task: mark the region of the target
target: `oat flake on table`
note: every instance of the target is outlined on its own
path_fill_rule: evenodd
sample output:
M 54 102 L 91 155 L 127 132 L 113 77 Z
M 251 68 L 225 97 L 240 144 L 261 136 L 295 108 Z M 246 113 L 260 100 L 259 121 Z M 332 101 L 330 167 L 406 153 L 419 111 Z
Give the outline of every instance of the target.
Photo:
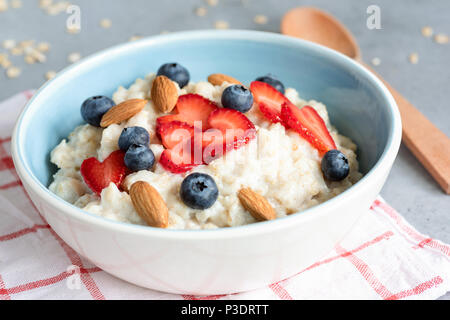
M 436 34 L 434 38 L 435 42 L 439 44 L 447 44 L 449 41 L 449 39 L 447 35 L 443 33 L 438 33 L 440 34 Z
M 216 21 L 214 25 L 216 29 L 228 29 L 229 27 L 229 25 L 227 21 L 221 20 L 217 20 L 219 21 Z

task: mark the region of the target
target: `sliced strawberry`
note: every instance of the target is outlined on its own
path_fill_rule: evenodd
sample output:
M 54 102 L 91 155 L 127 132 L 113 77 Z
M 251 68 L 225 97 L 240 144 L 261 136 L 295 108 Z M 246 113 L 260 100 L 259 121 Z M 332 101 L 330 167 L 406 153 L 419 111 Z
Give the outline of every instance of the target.
M 166 148 L 170 149 L 174 148 L 177 144 L 181 143 L 185 143 L 187 140 L 191 139 L 194 135 L 194 127 L 184 122 L 176 121 L 166 122 L 160 125 L 159 129 L 159 133 L 161 138 L 162 143 Z
M 211 128 L 204 132 L 203 131 L 202 140 L 202 157 L 204 163 L 208 164 L 212 161 L 221 157 L 227 152 L 227 146 L 225 142 L 225 136 L 222 131 L 218 129 Z M 232 148 L 228 148 L 229 149 L 233 149 Z
M 192 154 L 181 151 L 183 150 L 171 149 L 165 149 L 162 153 L 159 161 L 162 166 L 167 170 L 173 173 L 177 174 L 186 172 L 190 170 L 196 166 L 194 163 Z
M 256 131 L 252 122 L 242 113 L 234 109 L 220 108 L 211 113 L 208 119 L 208 125 L 212 128 L 220 130 L 224 134 L 226 147 L 228 151 L 230 146 L 236 149 L 247 143 L 256 136 Z
M 99 195 L 104 188 L 108 187 L 111 181 L 119 187 L 127 173 L 127 169 L 124 163 L 124 152 L 120 150 L 112 152 L 103 162 L 99 162 L 94 156 L 83 161 L 80 170 L 85 182 L 92 191 Z
M 167 170 L 173 173 L 183 173 L 190 170 L 197 165 L 206 164 L 221 156 L 226 152 L 234 148 L 238 148 L 247 143 L 257 135 L 254 125 L 245 115 L 238 111 L 230 109 L 219 108 L 211 101 L 197 94 L 188 94 L 179 97 L 174 114 L 161 117 L 157 119 L 157 131 L 164 145 L 167 149 L 163 151 L 160 160 L 161 165 Z M 185 129 L 185 134 L 180 133 L 181 129 Z M 190 151 L 185 147 L 190 145 Z
M 156 134 L 157 132 L 158 136 L 161 136 L 160 129 L 163 124 L 168 123 L 175 121 L 180 121 L 181 123 L 180 116 L 177 114 L 171 114 L 169 115 L 163 116 L 156 119 Z
M 285 96 L 273 87 L 268 84 L 264 82 L 257 81 L 253 81 L 250 86 L 250 89 L 254 97 L 255 102 L 258 104 L 260 110 L 265 117 L 273 123 L 282 122 L 281 115 L 281 108 L 282 104 L 289 101 Z
M 182 121 L 194 126 L 194 122 L 198 121 L 202 121 L 202 131 L 208 129 L 207 125 L 207 121 L 209 116 L 217 107 L 215 103 L 207 99 L 200 95 L 196 94 L 187 94 L 179 97 L 176 106 L 176 110 L 179 116 L 179 121 Z
M 297 132 L 315 148 L 318 150 L 321 155 L 333 149 L 337 149 L 335 143 L 328 130 L 324 121 L 316 111 L 316 110 L 309 106 L 305 106 L 301 109 L 289 102 L 283 104 L 281 113 L 281 117 L 286 126 Z
M 174 121 L 184 122 L 191 126 L 198 125 L 199 127 L 199 122 L 201 122 L 201 129 L 204 130 L 208 129 L 207 124 L 207 120 L 211 112 L 217 109 L 217 107 L 215 103 L 197 94 L 187 94 L 179 97 L 175 109 L 174 108 L 175 113 L 157 118 L 156 123 L 156 131 L 159 136 L 161 136 L 160 128 L 162 124 L 167 123 Z

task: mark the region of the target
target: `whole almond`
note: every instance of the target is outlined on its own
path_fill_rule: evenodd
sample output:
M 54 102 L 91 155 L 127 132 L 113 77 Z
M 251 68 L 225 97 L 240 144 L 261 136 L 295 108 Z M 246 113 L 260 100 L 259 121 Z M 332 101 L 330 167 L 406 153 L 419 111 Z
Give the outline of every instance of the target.
M 178 91 L 173 81 L 165 76 L 159 75 L 161 76 L 157 76 L 153 83 L 151 91 L 151 95 L 153 102 L 158 109 L 162 112 L 167 113 L 171 112 L 174 108 L 177 102 L 178 98 Z
M 236 79 L 230 76 L 224 74 L 220 74 L 218 73 L 216 74 L 211 74 L 208 78 L 208 82 L 209 82 L 214 85 L 223 85 L 221 84 L 225 81 L 231 84 L 241 84 L 242 86 L 242 83 Z
M 241 203 L 246 210 L 249 211 L 252 216 L 259 221 L 271 220 L 276 218 L 276 212 L 267 200 L 262 196 L 254 191 L 250 188 L 244 188 L 238 191 L 238 197 Z
M 147 102 L 147 100 L 139 99 L 131 99 L 123 102 L 113 107 L 106 112 L 103 116 L 100 123 L 101 127 L 107 127 L 112 124 L 118 124 L 132 117 L 138 113 L 143 109 Z
M 149 226 L 161 228 L 166 228 L 168 225 L 168 209 L 164 201 L 161 196 L 156 189 L 146 182 L 138 181 L 133 184 L 130 189 L 130 196 L 134 207 L 137 212 L 142 219 L 146 221 Z

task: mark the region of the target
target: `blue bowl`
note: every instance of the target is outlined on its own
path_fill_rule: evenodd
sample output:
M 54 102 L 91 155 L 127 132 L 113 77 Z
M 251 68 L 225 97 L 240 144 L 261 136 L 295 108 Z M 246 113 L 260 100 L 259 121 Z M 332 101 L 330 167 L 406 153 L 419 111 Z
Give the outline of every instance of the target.
M 401 120 L 393 98 L 379 80 L 359 64 L 337 52 L 309 42 L 270 33 L 237 30 L 233 31 L 201 31 L 178 33 L 159 36 L 117 46 L 89 57 L 65 69 L 41 88 L 29 102 L 18 120 L 13 137 L 12 145 L 14 162 L 25 187 L 36 205 L 58 234 L 76 250 L 107 271 L 131 282 L 160 290 L 181 293 L 222 293 L 251 289 L 288 276 L 327 252 L 350 228 L 362 211 L 368 208 L 383 185 L 398 151 L 401 138 Z M 118 86 L 129 86 L 135 79 L 156 71 L 161 64 L 174 61 L 181 63 L 190 71 L 192 81 L 205 80 L 210 73 L 228 74 L 247 84 L 259 76 L 272 72 L 281 79 L 286 87 L 296 88 L 303 99 L 313 99 L 323 102 L 327 107 L 332 124 L 344 135 L 350 137 L 358 146 L 358 158 L 361 170 L 365 175 L 359 182 L 340 195 L 322 204 L 294 215 L 272 221 L 239 227 L 208 231 L 183 231 L 163 230 L 111 221 L 85 212 L 65 202 L 46 189 L 56 169 L 49 160 L 51 150 L 78 125 L 83 123 L 80 113 L 80 106 L 87 97 L 100 94 L 111 96 Z M 147 253 L 151 248 L 140 248 L 141 241 L 152 241 L 161 247 L 166 245 L 165 241 L 182 241 L 186 245 L 192 241 L 192 247 L 199 250 L 186 257 L 183 252 L 174 252 L 172 263 L 190 266 L 199 273 L 187 278 L 164 265 L 156 267 L 153 263 L 149 269 L 162 268 L 167 283 L 184 283 L 182 288 L 175 289 L 129 272 L 110 268 L 111 261 L 123 261 L 125 257 L 113 256 L 114 247 L 111 238 L 125 236 L 128 248 L 138 257 L 140 250 Z M 199 289 L 195 284 L 207 273 L 208 259 L 204 253 L 214 248 L 213 256 L 223 245 L 223 281 L 213 282 L 210 287 Z M 252 248 L 252 244 L 265 242 L 267 233 L 278 240 L 279 248 L 263 251 Z M 314 239 L 313 230 L 325 235 L 320 240 L 314 253 L 309 254 L 307 248 L 302 248 L 302 243 Z M 287 257 L 283 265 L 275 265 L 270 259 L 275 251 Z M 286 238 L 289 243 L 301 236 L 294 251 L 282 243 Z M 250 251 L 241 253 L 236 258 L 236 250 L 228 252 L 231 247 Z M 249 246 L 241 246 L 239 242 L 233 242 L 244 237 Z M 244 263 L 248 268 L 248 274 L 240 268 Z M 76 238 L 78 227 L 83 236 Z M 245 281 L 237 282 L 240 276 L 245 277 Z M 177 250 L 168 245 L 165 250 Z M 85 230 L 95 230 L 91 235 Z M 106 258 L 108 265 L 101 264 Z M 202 243 L 196 241 L 208 239 Z

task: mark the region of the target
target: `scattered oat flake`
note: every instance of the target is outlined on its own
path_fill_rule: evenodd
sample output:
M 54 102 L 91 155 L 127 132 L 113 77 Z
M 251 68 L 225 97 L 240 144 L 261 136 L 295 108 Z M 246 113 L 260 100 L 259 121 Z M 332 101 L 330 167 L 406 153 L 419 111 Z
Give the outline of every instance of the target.
M 8 7 L 8 2 L 5 0 L 0 0 L 0 12 L 3 12 L 8 10 L 9 6 Z
M 56 72 L 52 70 L 51 70 L 47 72 L 46 72 L 45 76 L 47 80 L 49 80 L 55 77 L 56 76 Z
M 423 27 L 421 31 L 423 36 L 426 37 L 431 37 L 433 34 L 433 30 L 430 26 L 426 26 L 424 27 Z
M 46 62 L 46 60 L 47 60 L 45 55 L 36 49 L 31 47 L 29 48 L 25 48 L 25 52 L 26 54 L 32 56 L 34 60 L 39 62 L 42 63 Z
M 202 17 L 206 15 L 207 13 L 207 9 L 204 7 L 197 7 L 195 10 L 195 14 L 198 16 Z
M 61 1 L 54 3 L 51 0 L 50 3 L 45 3 L 45 6 L 41 6 L 41 8 L 45 9 L 46 13 L 50 15 L 57 15 L 61 13 L 62 12 L 66 11 L 66 10 L 70 5 L 71 4 L 67 1 Z
M 68 61 L 71 63 L 74 63 L 80 60 L 81 58 L 81 54 L 77 52 L 73 52 L 75 53 L 71 53 L 68 57 Z
M 10 67 L 8 66 L 4 66 L 9 62 L 8 55 L 9 54 L 4 53 L 0 53 L 0 66 L 2 66 L 4 68 Z
M 435 42 L 439 44 L 447 44 L 449 41 L 449 39 L 447 35 L 443 33 L 438 33 L 440 34 L 436 34 L 434 38 Z
M 101 27 L 106 29 L 111 27 L 112 25 L 112 21 L 109 19 L 103 19 L 100 21 L 100 25 Z
M 26 41 L 21 41 L 18 46 L 19 47 L 23 48 L 24 49 L 30 47 L 32 47 L 34 45 L 35 41 L 33 40 L 24 40 Z
M 82 30 L 78 27 L 74 26 L 70 26 L 66 27 L 66 32 L 70 34 L 77 34 Z
M 7 69 L 6 74 L 8 78 L 16 78 L 21 74 L 21 70 L 19 68 L 12 66 Z
M 59 9 L 57 7 L 53 6 L 48 6 L 46 9 L 47 14 L 50 15 L 54 16 L 58 14 L 59 14 Z
M 217 6 L 218 4 L 218 0 L 206 0 L 206 3 L 210 6 Z
M 46 8 L 50 6 L 52 4 L 53 0 L 40 0 L 39 3 L 39 7 L 42 8 Z
M 58 15 L 61 11 L 60 7 L 56 5 L 53 4 L 46 7 L 46 13 L 49 15 L 53 16 Z
M 8 57 L 8 54 L 6 53 L 0 53 L 0 66 L 6 69 L 10 67 L 12 64 Z
M 254 18 L 254 23 L 264 25 L 262 24 L 267 24 L 268 20 L 267 16 L 263 15 L 256 15 Z
M 229 27 L 229 26 L 228 22 L 221 20 L 219 20 L 215 22 L 215 25 L 214 25 L 216 29 L 228 29 Z
M 45 42 L 40 42 L 36 47 L 37 50 L 41 52 L 48 52 L 50 48 L 50 47 L 49 43 Z
M 12 62 L 8 59 L 6 59 L 0 63 L 2 67 L 6 69 L 10 67 L 11 65 L 12 67 Z
M 371 60 L 371 61 L 374 66 L 377 66 L 381 64 L 381 59 L 377 57 L 376 57 Z
M 34 64 L 36 62 L 35 58 L 31 55 L 26 55 L 24 58 L 25 62 L 28 64 Z
M 6 41 L 5 39 L 2 43 L 3 48 L 9 50 L 15 47 L 16 46 L 16 42 L 15 40 L 7 39 Z
M 20 0 L 12 0 L 11 3 L 11 7 L 15 9 L 23 7 L 22 6 L 22 1 Z
M 417 64 L 419 61 L 419 55 L 416 53 L 411 53 L 409 57 L 409 60 L 411 64 Z
M 10 50 L 10 51 L 12 55 L 22 55 L 24 53 L 24 49 L 21 47 L 15 47 Z
M 138 40 L 142 38 L 142 36 L 137 35 L 133 35 L 133 36 L 129 38 L 129 40 L 130 42 Z
M 166 30 L 164 30 L 159 33 L 161 34 L 167 34 L 171 32 L 167 30 Z

